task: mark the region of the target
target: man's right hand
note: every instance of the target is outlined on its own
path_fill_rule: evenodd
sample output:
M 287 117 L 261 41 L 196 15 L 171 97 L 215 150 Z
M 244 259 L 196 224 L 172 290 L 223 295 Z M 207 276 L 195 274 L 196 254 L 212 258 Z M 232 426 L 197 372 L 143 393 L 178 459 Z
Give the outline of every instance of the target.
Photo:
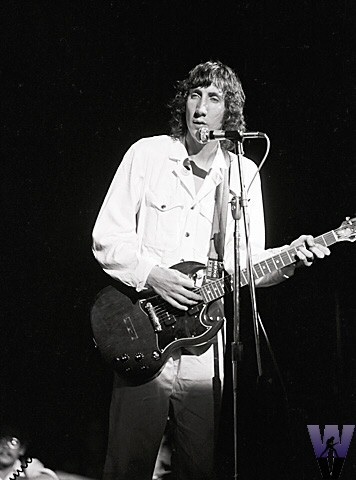
M 186 275 L 176 270 L 163 267 L 154 266 L 149 274 L 146 282 L 148 286 L 152 287 L 155 292 L 174 307 L 183 310 L 188 310 L 189 307 L 195 305 L 202 300 L 201 296 L 193 292 L 195 286 L 193 280 Z

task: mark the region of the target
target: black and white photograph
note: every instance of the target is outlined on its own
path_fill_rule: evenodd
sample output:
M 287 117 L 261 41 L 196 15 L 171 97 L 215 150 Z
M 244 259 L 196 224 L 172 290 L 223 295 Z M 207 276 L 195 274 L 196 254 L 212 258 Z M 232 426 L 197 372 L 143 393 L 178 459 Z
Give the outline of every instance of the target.
M 78 0 L 57 2 L 4 0 L 1 5 L 2 94 L 1 137 L 2 263 L 0 378 L 0 480 L 270 480 L 352 479 L 356 477 L 356 262 L 355 51 L 356 9 L 352 0 L 275 0 L 206 1 L 132 0 Z

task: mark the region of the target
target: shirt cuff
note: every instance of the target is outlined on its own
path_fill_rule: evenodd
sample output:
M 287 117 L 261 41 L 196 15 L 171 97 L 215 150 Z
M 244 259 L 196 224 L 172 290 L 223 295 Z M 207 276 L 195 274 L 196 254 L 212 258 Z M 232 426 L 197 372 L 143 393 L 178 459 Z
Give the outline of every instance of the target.
M 134 272 L 134 277 L 137 279 L 136 290 L 138 292 L 142 291 L 145 288 L 148 276 L 154 266 L 158 263 L 154 261 L 146 258 L 144 259 L 142 258 L 138 263 L 138 264 Z

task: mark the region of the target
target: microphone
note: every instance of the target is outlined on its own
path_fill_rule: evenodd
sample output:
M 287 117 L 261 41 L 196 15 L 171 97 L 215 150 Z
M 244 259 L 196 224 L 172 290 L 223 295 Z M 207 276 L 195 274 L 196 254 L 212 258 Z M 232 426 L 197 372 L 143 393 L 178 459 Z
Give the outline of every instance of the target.
M 197 132 L 196 136 L 199 143 L 204 144 L 214 140 L 225 140 L 223 139 L 242 141 L 246 138 L 265 138 L 265 134 L 261 132 L 240 132 L 236 130 L 210 130 L 206 127 L 201 127 Z

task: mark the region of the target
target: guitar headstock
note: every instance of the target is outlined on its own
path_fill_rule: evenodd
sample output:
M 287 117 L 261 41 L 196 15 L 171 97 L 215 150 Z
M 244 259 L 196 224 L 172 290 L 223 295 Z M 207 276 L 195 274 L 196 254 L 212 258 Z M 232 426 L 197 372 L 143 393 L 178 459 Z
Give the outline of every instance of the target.
M 343 221 L 340 227 L 333 232 L 337 235 L 338 241 L 349 241 L 354 242 L 356 239 L 356 217 L 352 218 L 348 217 L 346 217 L 345 221 Z

